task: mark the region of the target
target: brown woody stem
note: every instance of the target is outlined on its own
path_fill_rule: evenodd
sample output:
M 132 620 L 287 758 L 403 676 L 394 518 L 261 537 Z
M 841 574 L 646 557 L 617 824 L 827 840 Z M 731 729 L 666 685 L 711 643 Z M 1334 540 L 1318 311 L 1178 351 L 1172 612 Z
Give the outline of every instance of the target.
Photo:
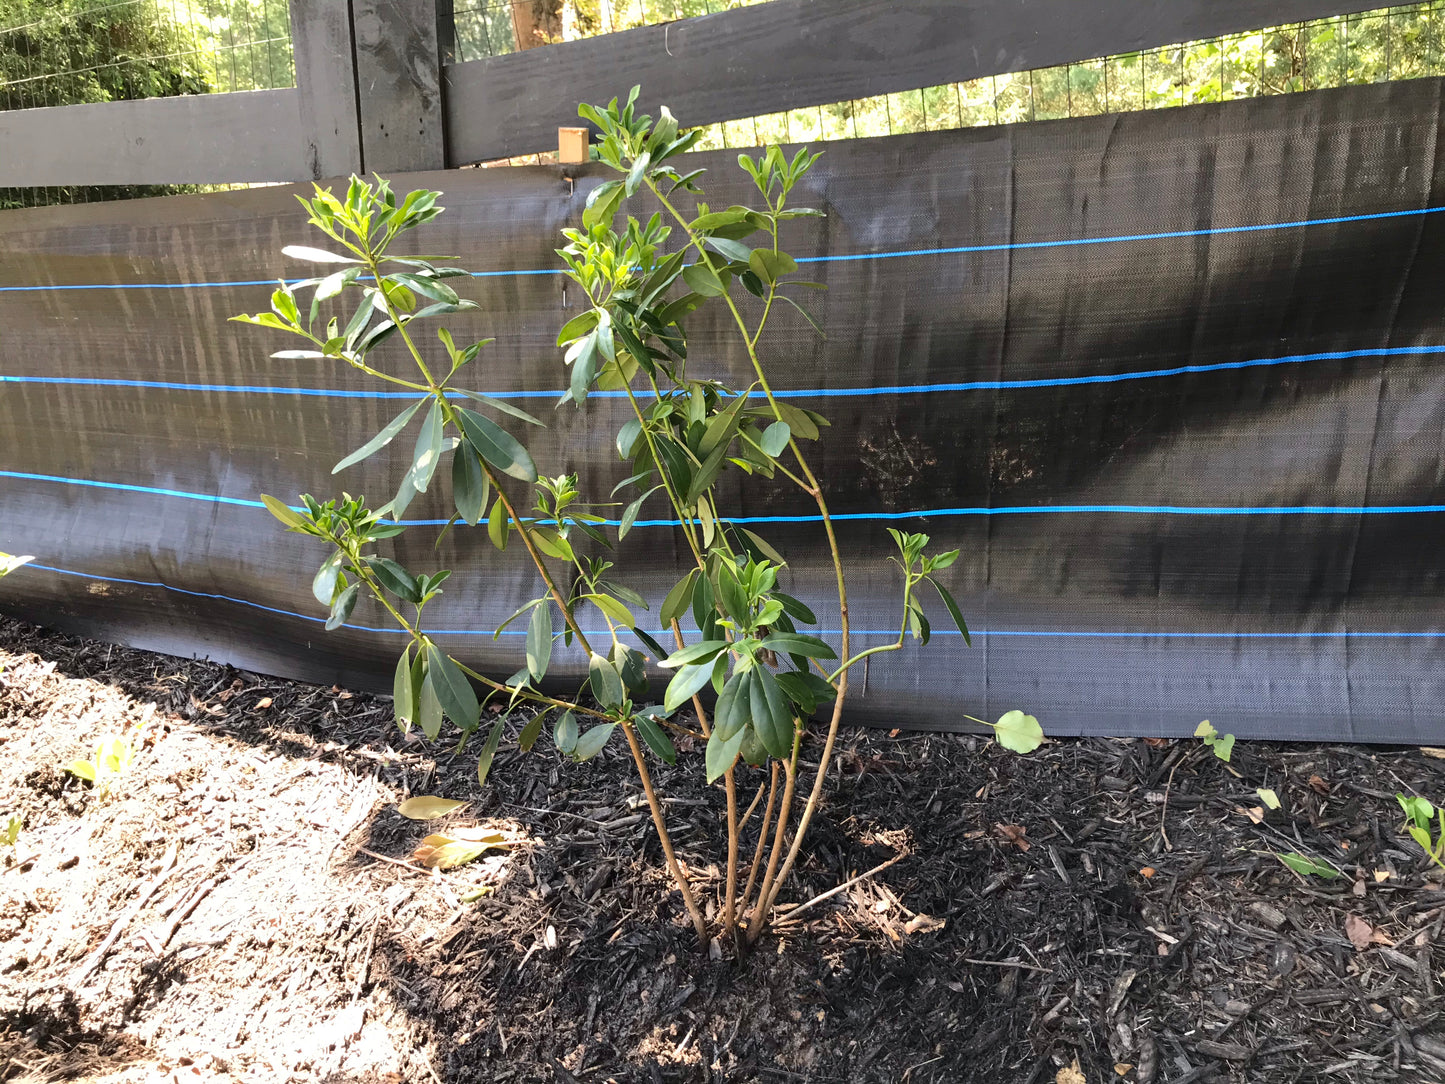
M 661 806 L 653 786 L 641 746 L 630 722 L 624 720 L 620 724 L 627 738 L 652 817 L 668 866 L 681 893 L 701 945 L 707 945 L 707 931 L 705 921 L 674 851 L 670 837 L 666 829 Z

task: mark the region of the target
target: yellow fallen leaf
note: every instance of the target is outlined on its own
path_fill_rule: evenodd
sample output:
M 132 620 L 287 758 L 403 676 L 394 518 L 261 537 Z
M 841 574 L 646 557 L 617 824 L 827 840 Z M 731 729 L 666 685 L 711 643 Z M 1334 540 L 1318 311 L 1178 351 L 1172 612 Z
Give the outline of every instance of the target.
M 1391 874 L 1389 870 L 1377 870 L 1372 871 L 1376 883 L 1382 883 L 1390 878 Z
M 493 833 L 493 839 L 461 839 L 439 834 L 428 835 L 414 850 L 412 857 L 426 867 L 447 870 L 474 860 L 491 847 L 505 844 L 506 840 L 498 833 Z
M 1114 1067 L 1116 1074 L 1122 1077 L 1128 1074 L 1135 1066 L 1131 1063 L 1116 1063 Z
M 466 804 L 464 801 L 446 799 L 434 796 L 417 796 L 406 800 L 398 806 L 398 812 L 403 816 L 412 820 L 426 821 L 438 818 L 452 812 Z
M 1080 1067 L 1077 1056 L 1070 1066 L 1060 1069 L 1056 1075 L 1056 1084 L 1087 1084 L 1087 1080 Z
M 1421 747 L 1420 750 L 1425 756 L 1437 759 L 1445 759 L 1445 748 L 1431 747 Z

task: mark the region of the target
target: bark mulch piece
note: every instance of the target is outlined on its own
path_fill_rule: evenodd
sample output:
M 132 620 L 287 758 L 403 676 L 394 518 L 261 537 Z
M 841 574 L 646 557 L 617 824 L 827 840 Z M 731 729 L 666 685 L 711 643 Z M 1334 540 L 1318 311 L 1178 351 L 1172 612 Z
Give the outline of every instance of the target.
M 1445 886 L 1402 830 L 1397 790 L 1445 800 L 1445 763 L 1426 750 L 1238 743 L 1228 766 L 1197 741 L 1065 739 L 1020 759 L 977 737 L 845 731 L 798 875 L 782 897 L 797 905 L 905 852 L 904 858 L 778 924 L 741 963 L 698 948 L 667 877 L 624 750 L 611 748 L 584 766 L 516 750 L 517 718 L 483 792 L 476 786 L 474 754 L 399 734 L 387 700 L 86 641 L 0 619 L 0 828 L 12 810 L 25 821 L 16 847 L 0 847 L 0 1081 L 629 1081 L 1152 1082 L 1445 1080 L 1441 956 Z M 722 795 L 689 769 L 655 766 L 679 849 L 708 908 L 719 907 Z M 425 834 L 478 824 L 501 826 L 521 842 L 443 874 L 417 868 L 408 857 Z M 140 753 L 105 800 L 59 769 L 109 732 L 131 735 Z M 395 805 L 415 793 L 469 799 L 464 809 L 427 825 L 402 819 Z M 1298 877 L 1275 857 L 1294 851 L 1337 867 L 1339 878 Z M 739 789 L 750 800 L 761 773 L 745 772 Z M 1275 790 L 1282 808 L 1265 809 L 1259 787 Z

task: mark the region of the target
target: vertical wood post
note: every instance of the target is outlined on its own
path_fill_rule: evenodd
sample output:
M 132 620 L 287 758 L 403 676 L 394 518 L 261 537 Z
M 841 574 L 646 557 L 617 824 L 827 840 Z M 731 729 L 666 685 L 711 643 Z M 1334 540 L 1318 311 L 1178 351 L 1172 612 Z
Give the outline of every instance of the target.
M 357 104 L 357 87 L 353 45 L 351 0 L 289 0 L 295 69 L 303 145 L 303 161 L 311 179 L 341 177 L 363 171 Z
M 362 160 L 367 173 L 439 170 L 446 166 L 438 36 L 438 0 L 352 0 Z

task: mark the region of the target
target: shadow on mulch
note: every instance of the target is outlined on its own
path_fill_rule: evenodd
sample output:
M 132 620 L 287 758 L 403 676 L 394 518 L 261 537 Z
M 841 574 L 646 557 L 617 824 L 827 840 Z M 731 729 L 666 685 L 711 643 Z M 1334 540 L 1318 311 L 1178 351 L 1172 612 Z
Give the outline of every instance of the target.
M 332 997 L 380 991 L 405 1014 L 413 1057 L 387 1078 L 423 1081 L 1026 1081 L 1416 1081 L 1445 1079 L 1445 1027 L 1436 944 L 1445 925 L 1445 892 L 1401 829 L 1396 790 L 1445 799 L 1445 763 L 1415 750 L 1254 743 L 1236 745 L 1228 766 L 1195 741 L 1068 739 L 1019 759 L 976 737 L 846 732 L 788 899 L 801 903 L 909 847 L 908 857 L 765 936 L 753 954 L 734 963 L 699 952 L 667 877 L 625 754 L 612 750 L 584 766 L 503 745 L 485 791 L 476 786 L 474 758 L 398 735 L 385 700 L 83 641 L 0 620 L 0 649 L 37 652 L 70 676 L 99 679 L 213 734 L 305 761 L 336 764 L 390 792 L 469 798 L 465 821 L 508 818 L 536 839 L 475 902 L 459 900 L 470 866 L 438 877 L 398 866 L 427 831 L 383 804 L 349 835 L 336 860 L 354 898 Z M 656 767 L 677 843 L 704 897 L 718 902 L 722 796 L 691 769 Z M 1292 850 L 1329 862 L 1342 877 L 1299 879 L 1275 858 Z M 90 1043 L 109 1038 L 78 1017 L 70 1030 Z M 36 771 L 39 806 L 63 792 Z M 1258 787 L 1274 789 L 1283 808 L 1263 811 Z M 756 772 L 739 781 L 744 802 L 759 785 Z M 306 982 L 298 995 L 331 1004 Z M 0 1018 L 13 1037 L 29 1025 Z

